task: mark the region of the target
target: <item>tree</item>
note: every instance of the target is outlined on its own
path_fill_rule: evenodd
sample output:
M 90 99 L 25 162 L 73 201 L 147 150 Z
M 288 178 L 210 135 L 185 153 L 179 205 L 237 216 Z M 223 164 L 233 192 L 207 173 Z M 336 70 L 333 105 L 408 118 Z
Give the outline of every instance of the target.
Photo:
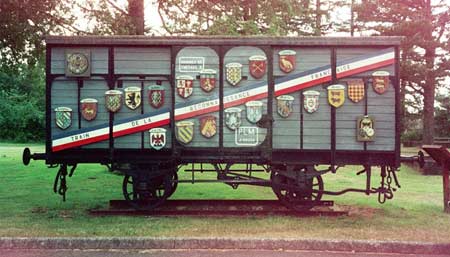
M 180 34 L 201 35 L 272 35 L 276 36 L 285 35 L 312 35 L 316 33 L 315 28 L 315 19 L 313 5 L 309 0 L 293 1 L 295 0 L 262 0 L 264 1 L 250 0 L 243 1 L 235 0 L 224 1 L 216 0 L 209 1 L 205 0 L 158 0 L 158 11 L 165 30 L 172 35 Z
M 443 86 L 443 80 L 449 75 L 450 60 L 449 56 L 450 46 L 448 42 L 450 30 L 450 10 L 445 1 L 417 0 L 364 0 L 354 8 L 357 14 L 357 25 L 360 30 L 373 31 L 375 35 L 398 35 L 406 36 L 401 46 L 401 91 L 403 100 L 406 94 L 411 94 L 418 98 L 423 98 L 423 144 L 429 144 L 433 143 L 434 129 L 434 111 L 436 87 Z

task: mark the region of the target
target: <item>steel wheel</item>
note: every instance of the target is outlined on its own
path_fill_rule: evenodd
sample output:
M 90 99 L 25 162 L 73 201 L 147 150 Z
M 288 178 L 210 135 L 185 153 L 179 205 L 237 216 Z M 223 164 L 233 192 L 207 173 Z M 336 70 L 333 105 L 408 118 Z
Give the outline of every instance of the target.
M 136 209 L 141 210 L 151 210 L 159 206 L 164 203 L 167 198 L 175 191 L 176 186 L 172 180 L 172 178 L 177 175 L 169 174 L 164 176 L 156 177 L 142 176 L 135 175 L 133 176 L 128 174 L 124 176 L 123 185 L 122 189 L 124 197 L 129 204 Z
M 321 199 L 323 194 L 321 192 L 324 188 L 322 176 L 316 176 L 300 183 L 300 182 L 292 178 L 287 177 L 276 171 L 272 171 L 271 174 L 272 189 L 281 203 L 287 207 L 296 211 L 306 211 L 316 206 Z

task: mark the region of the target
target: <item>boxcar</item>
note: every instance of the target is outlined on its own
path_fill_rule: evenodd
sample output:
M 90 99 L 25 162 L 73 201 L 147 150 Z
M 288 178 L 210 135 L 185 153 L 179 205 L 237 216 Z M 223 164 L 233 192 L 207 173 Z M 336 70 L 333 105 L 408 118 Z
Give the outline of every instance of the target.
M 81 36 L 71 37 L 49 36 L 46 41 L 46 152 L 33 154 L 26 148 L 22 159 L 26 165 L 32 159 L 45 159 L 46 164 L 59 168 L 54 190 L 65 196 L 66 175 L 71 175 L 78 163 L 99 163 L 124 173 L 123 193 L 126 200 L 136 208 L 151 209 L 163 203 L 175 190 L 179 181 L 177 171 L 181 165 L 194 164 L 190 172 L 217 171 L 217 180 L 237 188 L 241 184 L 271 187 L 282 203 L 296 210 L 308 209 L 321 203 L 322 195 L 337 195 L 349 192 L 377 194 L 380 202 L 390 199 L 398 183 L 395 173 L 400 164 L 399 117 L 399 37 L 354 37 L 350 38 L 320 37 L 161 37 L 121 36 L 111 37 Z M 360 165 L 367 178 L 365 186 L 337 191 L 326 191 L 322 177 L 326 172 L 336 173 L 343 165 Z M 371 187 L 372 173 L 380 176 L 381 182 L 378 187 Z M 270 179 L 263 179 L 252 174 L 257 171 L 270 172 Z

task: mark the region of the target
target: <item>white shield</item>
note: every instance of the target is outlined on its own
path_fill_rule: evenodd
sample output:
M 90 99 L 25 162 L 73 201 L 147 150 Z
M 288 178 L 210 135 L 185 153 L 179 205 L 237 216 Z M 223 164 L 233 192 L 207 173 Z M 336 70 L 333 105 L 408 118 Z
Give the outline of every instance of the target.
M 154 128 L 150 130 L 149 131 L 150 141 L 150 145 L 153 149 L 158 150 L 159 150 L 165 147 L 166 143 L 166 129 L 162 128 Z
M 229 108 L 225 110 L 225 121 L 226 125 L 229 129 L 234 130 L 238 128 L 241 124 L 241 111 L 243 111 L 239 108 Z
M 262 117 L 262 109 L 263 103 L 260 101 L 250 101 L 245 104 L 246 106 L 246 115 L 249 122 L 254 123 L 258 122 Z
M 304 108 L 308 113 L 312 113 L 318 110 L 319 104 L 319 99 L 320 93 L 321 92 L 311 90 L 303 92 L 304 97 L 304 101 L 303 106 L 304 104 Z

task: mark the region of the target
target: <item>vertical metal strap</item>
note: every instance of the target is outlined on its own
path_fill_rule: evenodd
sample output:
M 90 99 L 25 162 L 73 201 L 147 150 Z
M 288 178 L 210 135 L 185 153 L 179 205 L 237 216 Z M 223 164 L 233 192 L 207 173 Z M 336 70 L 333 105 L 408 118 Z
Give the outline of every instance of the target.
M 331 106 L 331 112 L 330 110 L 331 115 L 330 119 L 331 125 L 331 150 L 330 163 L 332 166 L 332 171 L 335 172 L 334 168 L 336 155 L 336 108 L 333 106 Z M 337 74 L 336 70 L 337 62 L 336 48 L 332 46 L 331 51 L 331 64 L 332 84 L 333 84 L 337 82 Z
M 224 149 L 224 134 L 223 132 L 224 124 L 223 120 L 224 116 L 224 105 L 223 101 L 224 95 L 224 76 L 223 72 L 224 68 L 224 56 L 228 50 L 221 46 L 219 49 L 219 153 L 221 157 L 222 157 Z
M 51 69 L 51 56 L 52 48 L 51 46 L 47 44 L 46 47 L 46 101 L 46 151 L 47 157 L 49 157 L 52 151 L 51 126 L 51 116 L 52 112 L 51 107 L 51 90 L 52 86 Z
M 397 45 L 395 48 L 395 64 L 394 68 L 395 70 L 395 74 L 393 83 L 395 91 L 395 127 L 396 131 L 395 140 L 395 166 L 398 167 L 400 166 L 400 159 L 401 145 L 400 141 L 401 127 L 401 100 L 402 102 L 400 91 L 400 64 L 399 59 L 400 57 L 399 48 Z
M 114 69 L 114 48 L 109 46 L 108 51 L 108 81 L 107 81 L 109 89 L 114 89 L 115 84 Z M 113 131 L 114 117 L 114 113 L 110 112 L 109 113 L 109 159 L 111 163 L 112 164 L 113 163 L 114 155 L 114 142 Z M 110 166 L 113 167 L 112 165 Z
M 300 149 L 303 149 L 304 140 L 303 135 L 304 137 L 304 125 L 303 127 L 304 121 L 304 114 L 303 110 L 304 102 L 303 91 L 304 91 L 303 89 L 299 91 L 300 96 L 299 101 L 300 99 Z
M 80 104 L 81 98 L 81 89 L 83 86 L 83 82 L 85 82 L 81 79 L 77 79 L 77 103 L 78 121 L 78 129 L 81 129 L 81 102 Z
M 270 125 L 267 129 L 267 135 L 269 138 L 269 156 L 271 160 L 273 145 L 273 100 L 275 95 L 274 90 L 275 92 L 275 80 L 273 74 L 274 67 L 273 62 L 273 48 L 271 47 L 266 47 L 265 50 L 267 61 L 268 67 L 267 67 L 268 89 L 268 100 L 267 113 L 269 114 L 270 122 L 271 120 Z

